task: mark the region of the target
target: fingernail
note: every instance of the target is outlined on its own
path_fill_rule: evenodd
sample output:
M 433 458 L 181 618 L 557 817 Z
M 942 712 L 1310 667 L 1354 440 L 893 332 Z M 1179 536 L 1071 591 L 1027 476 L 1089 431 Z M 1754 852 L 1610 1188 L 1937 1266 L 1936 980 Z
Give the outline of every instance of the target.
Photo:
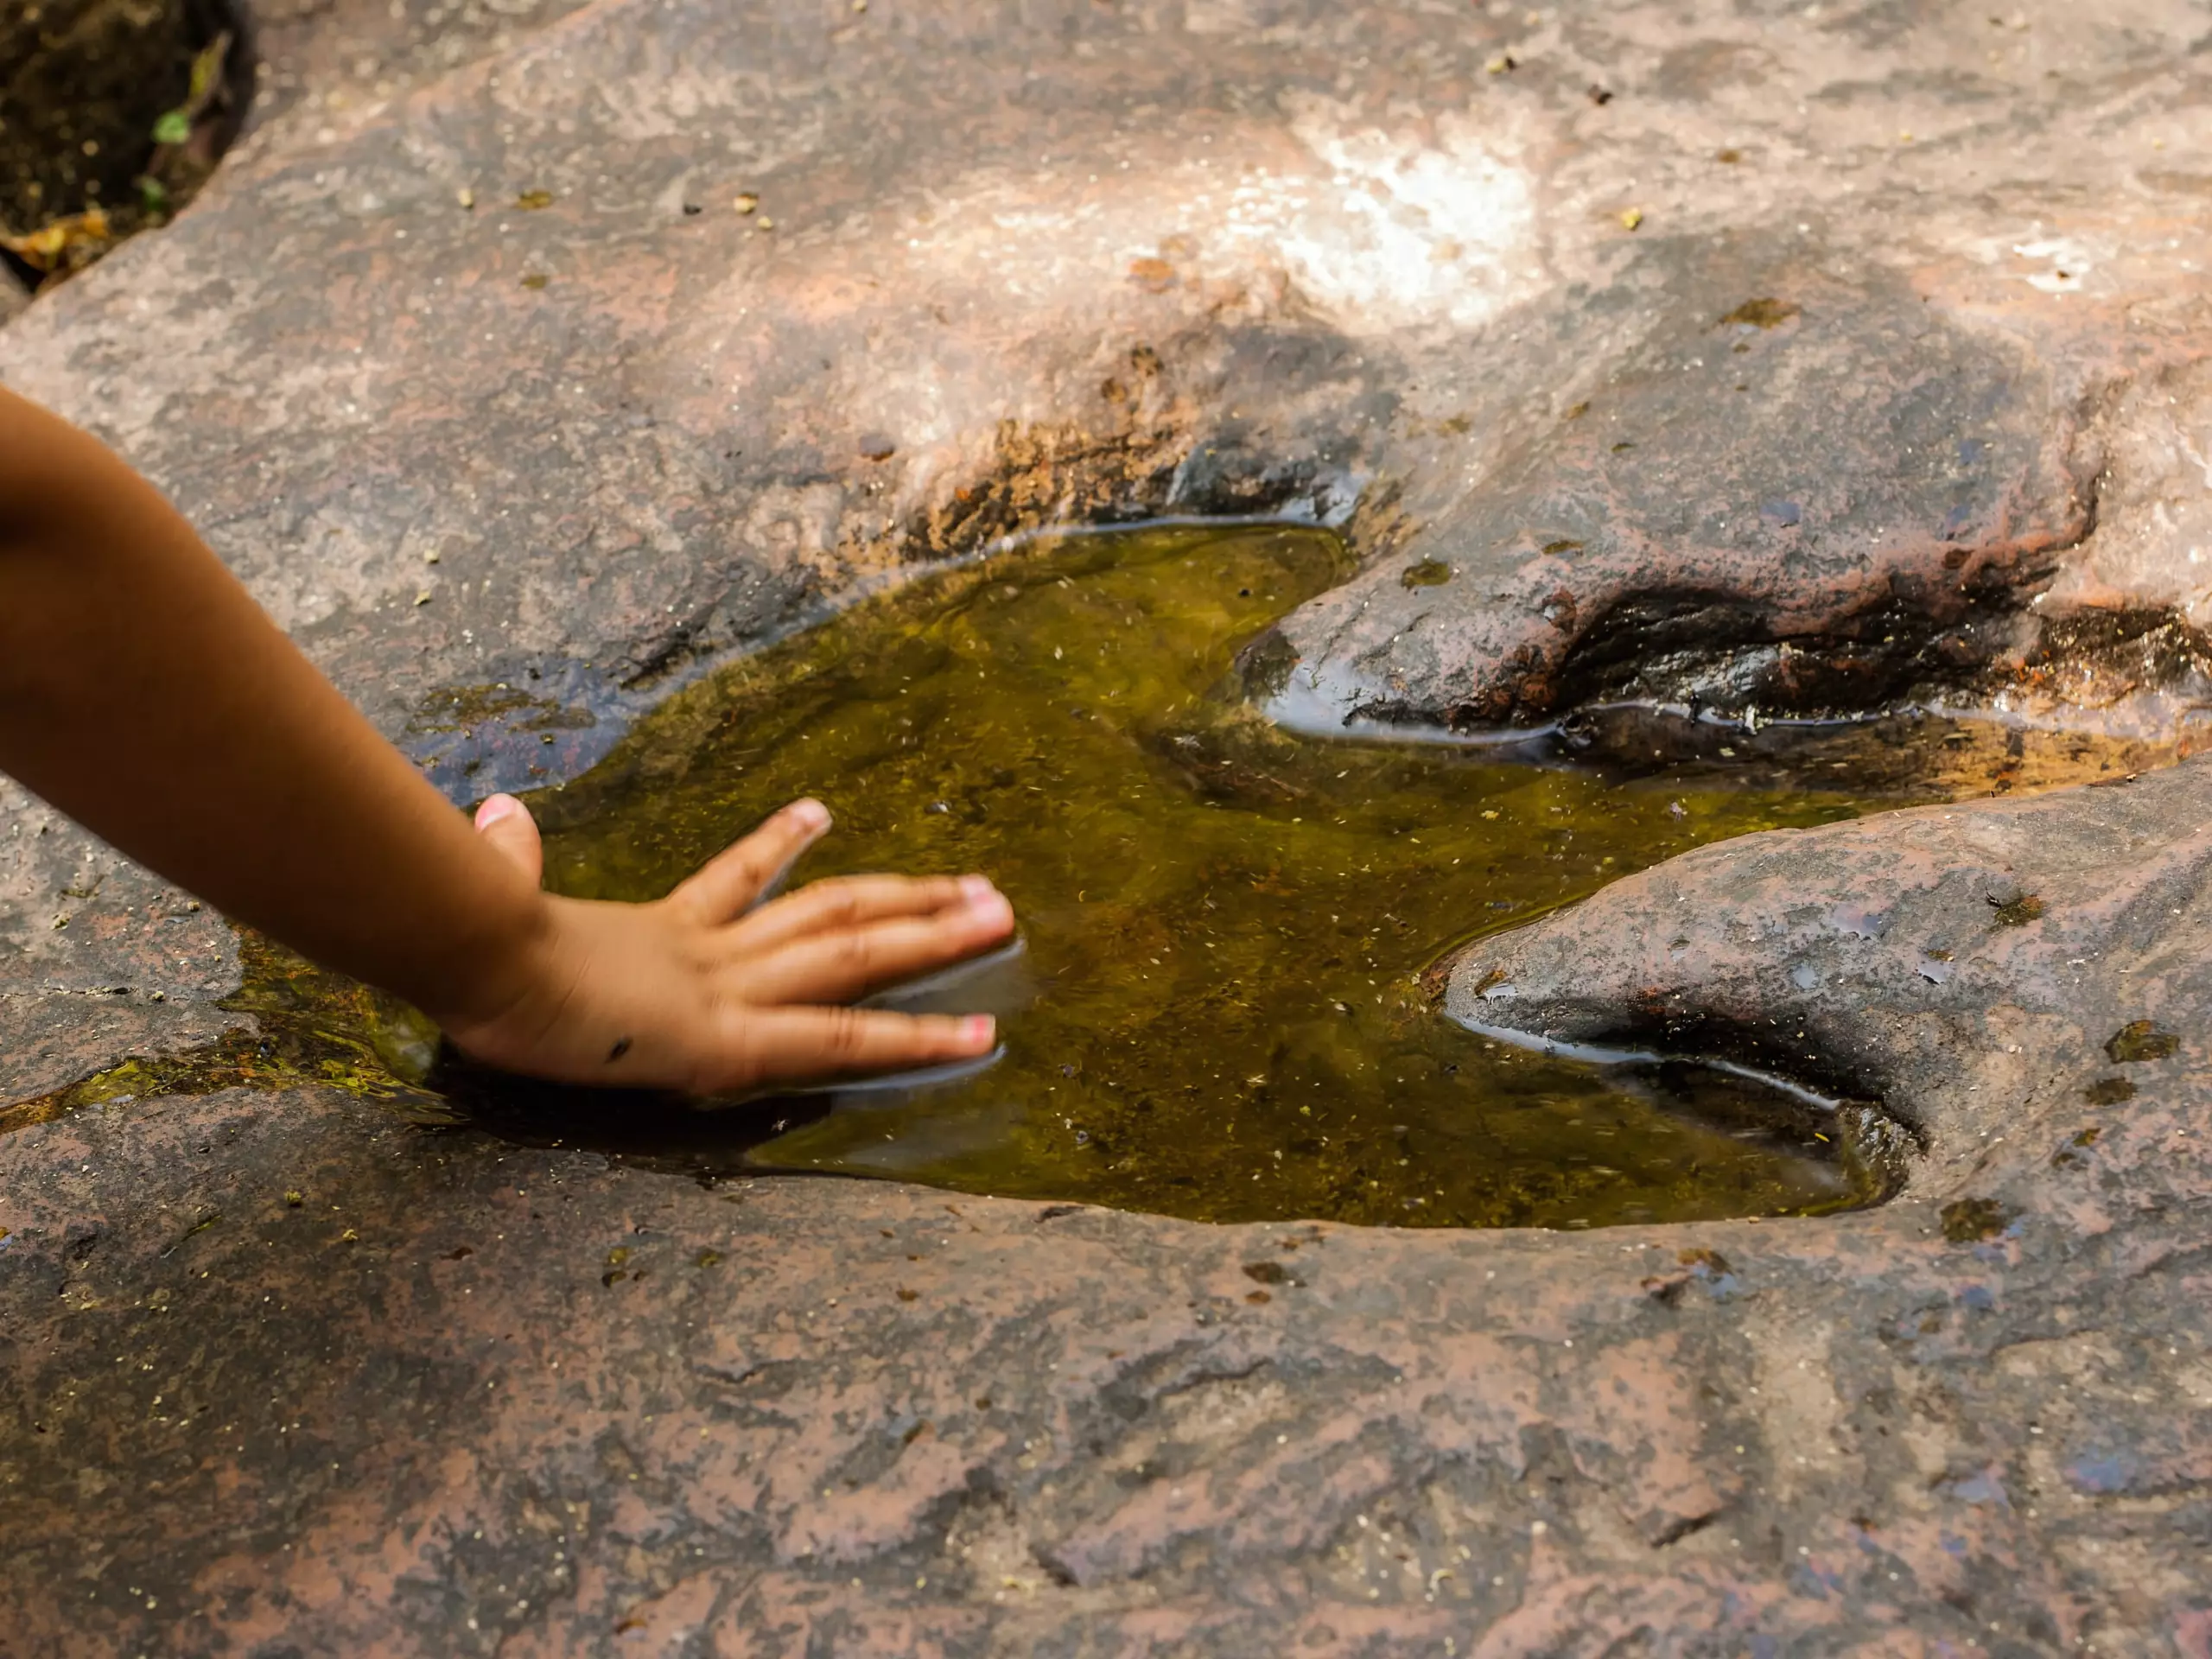
M 1001 895 L 992 891 L 981 895 L 970 895 L 967 902 L 969 913 L 980 920 L 1002 925 L 1012 920 L 1011 904 Z
M 795 802 L 789 810 L 792 817 L 805 829 L 815 831 L 826 828 L 831 821 L 831 815 L 828 808 L 817 800 L 809 798 Z
M 959 886 L 964 899 L 971 905 L 977 903 L 995 893 L 995 886 L 989 879 L 979 874 L 969 874 L 959 878 Z
M 480 830 L 487 828 L 522 810 L 521 803 L 514 797 L 505 794 L 495 794 L 480 804 L 474 817 L 474 826 Z
M 988 1014 L 965 1017 L 962 1022 L 960 1033 L 963 1043 L 972 1049 L 983 1049 L 992 1045 L 995 1030 L 995 1018 Z

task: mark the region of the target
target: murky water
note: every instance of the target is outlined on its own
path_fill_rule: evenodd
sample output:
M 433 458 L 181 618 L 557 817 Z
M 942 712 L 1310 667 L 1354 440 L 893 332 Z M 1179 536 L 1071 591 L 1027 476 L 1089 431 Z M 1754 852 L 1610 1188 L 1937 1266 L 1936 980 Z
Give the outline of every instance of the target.
M 1847 816 L 1859 804 L 1842 795 L 1654 779 L 1622 784 L 1459 750 L 1291 738 L 1249 713 L 1232 668 L 1236 648 L 1346 572 L 1341 544 L 1325 533 L 1270 526 L 1090 536 L 912 586 L 690 690 L 664 706 L 585 779 L 533 800 L 547 834 L 549 880 L 564 893 L 614 899 L 655 895 L 784 799 L 810 791 L 831 804 L 840 826 L 801 877 L 872 868 L 990 873 L 1018 907 L 1027 955 L 975 993 L 1010 998 L 1004 1058 L 982 1073 L 934 1090 L 848 1093 L 773 1107 L 763 1141 L 755 1106 L 707 1120 L 637 1102 L 620 1128 L 593 1122 L 593 1107 L 536 1095 L 526 1110 L 536 1128 L 719 1166 L 893 1175 L 972 1191 L 1096 1203 L 1221 1220 L 1296 1217 L 1435 1225 L 1580 1224 L 1834 1209 L 1875 1197 L 1873 1175 L 1840 1154 L 1838 1125 L 1784 1098 L 1700 1070 L 1598 1071 L 1498 1046 L 1452 1027 L 1435 1012 L 1420 971 L 1469 931 L 1510 925 L 1707 839 Z M 490 1090 L 477 1108 L 520 1130 L 524 1109 Z
M 945 998 L 1001 1012 L 1005 1054 L 986 1071 L 934 1087 L 842 1092 L 718 1105 L 531 1085 L 429 1054 L 403 1010 L 249 938 L 241 1007 L 260 1028 L 188 1056 L 131 1064 L 0 1115 L 0 1128 L 146 1094 L 318 1081 L 359 1090 L 425 1121 L 465 1122 L 520 1141 L 584 1146 L 695 1174 L 786 1170 L 905 1178 L 968 1191 L 1108 1205 L 1221 1221 L 1300 1217 L 1391 1224 L 1572 1226 L 1836 1210 L 1882 1197 L 1884 1119 L 1854 1108 L 1832 1112 L 1745 1081 L 1681 1064 L 1598 1069 L 1491 1043 L 1445 1020 L 1421 973 L 1457 942 L 1527 919 L 1702 842 L 1923 799 L 2075 780 L 2116 763 L 2080 741 L 1936 721 L 1892 721 L 1813 734 L 1640 725 L 1619 711 L 1584 723 L 1613 760 L 1603 772 L 1478 749 L 1294 737 L 1252 713 L 1233 664 L 1239 647 L 1347 572 L 1341 544 L 1310 529 L 1240 526 L 1084 535 L 919 581 L 671 697 L 583 779 L 531 798 L 546 834 L 549 882 L 580 897 L 654 897 L 788 798 L 819 795 L 840 821 L 798 878 L 868 868 L 989 872 L 1018 907 L 1026 949 Z

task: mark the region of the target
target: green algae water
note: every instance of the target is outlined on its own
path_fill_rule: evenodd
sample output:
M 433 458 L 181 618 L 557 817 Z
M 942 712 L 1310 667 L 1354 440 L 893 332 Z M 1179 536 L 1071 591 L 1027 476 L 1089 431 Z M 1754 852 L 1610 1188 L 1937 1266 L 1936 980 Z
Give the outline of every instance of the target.
M 1302 1217 L 1388 1224 L 1569 1226 L 1836 1210 L 1881 1196 L 1833 1115 L 1747 1083 L 1692 1068 L 1597 1069 L 1490 1043 L 1445 1020 L 1421 976 L 1442 951 L 1476 933 L 1517 923 L 1706 840 L 1850 815 L 1847 797 L 1654 779 L 1626 785 L 1448 747 L 1294 738 L 1254 714 L 1235 670 L 1236 653 L 1281 614 L 1349 574 L 1341 543 L 1312 529 L 1249 526 L 1090 534 L 916 582 L 676 695 L 585 778 L 531 799 L 546 835 L 548 884 L 577 897 L 653 898 L 785 800 L 810 792 L 834 809 L 838 829 L 797 873 L 801 880 L 859 869 L 988 873 L 1014 901 L 1023 930 L 1025 993 L 1002 1016 L 1003 1057 L 980 1073 L 931 1088 L 846 1091 L 706 1112 L 664 1102 L 454 1083 L 480 1121 L 514 1135 L 601 1146 L 704 1171 L 788 1170 L 901 1178 L 973 1192 L 1104 1205 L 1222 1221 Z M 971 994 L 1009 995 L 1003 969 Z

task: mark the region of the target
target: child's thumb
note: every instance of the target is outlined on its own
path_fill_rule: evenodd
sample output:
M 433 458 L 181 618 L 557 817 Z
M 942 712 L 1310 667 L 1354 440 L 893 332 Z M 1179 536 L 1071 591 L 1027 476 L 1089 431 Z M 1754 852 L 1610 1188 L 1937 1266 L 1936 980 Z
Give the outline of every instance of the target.
M 512 795 L 495 794 L 479 805 L 474 818 L 475 830 L 493 846 L 518 866 L 534 885 L 542 879 L 543 844 L 536 824 L 525 805 Z

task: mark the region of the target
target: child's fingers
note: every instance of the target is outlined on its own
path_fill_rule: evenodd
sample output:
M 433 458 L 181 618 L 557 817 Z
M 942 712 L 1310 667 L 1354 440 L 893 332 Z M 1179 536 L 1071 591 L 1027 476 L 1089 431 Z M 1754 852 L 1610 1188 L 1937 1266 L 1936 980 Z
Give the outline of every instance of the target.
M 474 827 L 486 841 L 519 868 L 534 886 L 542 881 L 543 842 L 532 817 L 524 804 L 512 795 L 496 794 L 484 800 L 474 815 Z
M 804 798 L 780 810 L 755 831 L 721 852 L 673 891 L 670 900 L 690 911 L 696 919 L 713 925 L 728 922 L 741 915 L 767 885 L 830 826 L 830 811 L 817 801 Z
M 1011 909 L 1001 895 L 994 894 L 928 918 L 880 921 L 832 933 L 808 936 L 760 957 L 747 952 L 734 968 L 747 1000 L 763 1005 L 842 1001 L 968 956 L 1009 934 L 1014 925 Z
M 703 1082 L 704 1091 L 783 1083 L 812 1082 L 830 1077 L 884 1072 L 987 1054 L 995 1041 L 995 1021 L 989 1016 L 916 1016 L 846 1007 L 747 1008 L 741 1016 L 741 1052 L 733 1054 L 724 1072 Z
M 991 893 L 991 885 L 982 877 L 908 878 L 893 875 L 866 875 L 827 879 L 765 905 L 737 923 L 729 932 L 730 942 L 750 951 L 763 951 L 804 937 L 880 920 L 928 915 L 968 903 L 970 897 Z

